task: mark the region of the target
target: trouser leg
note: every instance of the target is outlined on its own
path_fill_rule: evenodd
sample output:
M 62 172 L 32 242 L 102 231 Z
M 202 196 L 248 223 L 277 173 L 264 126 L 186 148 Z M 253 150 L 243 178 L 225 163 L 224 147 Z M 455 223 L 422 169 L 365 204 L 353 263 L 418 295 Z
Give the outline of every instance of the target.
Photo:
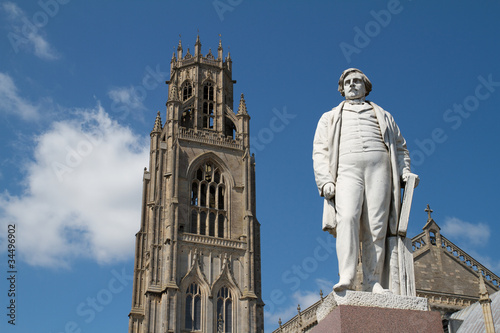
M 363 170 L 361 160 L 362 154 L 348 154 L 340 157 L 337 179 L 336 195 L 335 199 L 337 214 L 337 235 L 336 246 L 339 268 L 340 282 L 346 284 L 351 285 L 354 281 L 356 272 L 357 260 L 359 253 L 359 245 L 360 219 L 364 193 Z
M 364 284 L 369 291 L 375 283 L 380 283 L 384 264 L 385 254 L 385 242 L 387 231 L 390 206 L 391 196 L 391 171 L 389 155 L 383 152 L 371 152 L 365 154 L 366 162 L 364 179 L 365 179 L 363 210 L 361 221 L 362 257 Z

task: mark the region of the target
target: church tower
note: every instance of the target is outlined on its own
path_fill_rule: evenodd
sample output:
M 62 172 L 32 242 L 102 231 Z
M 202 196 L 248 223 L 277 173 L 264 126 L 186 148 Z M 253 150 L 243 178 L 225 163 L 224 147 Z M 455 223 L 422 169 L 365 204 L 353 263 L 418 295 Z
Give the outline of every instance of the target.
M 263 333 L 263 303 L 261 297 L 260 244 L 260 225 L 256 217 L 255 178 L 254 157 L 250 155 L 249 136 L 249 117 L 242 93 L 237 111 L 233 110 L 233 96 L 232 61 L 229 54 L 224 58 L 220 40 L 216 56 L 209 50 L 205 56 L 201 52 L 201 43 L 198 36 L 193 55 L 188 49 L 184 55 L 181 40 L 171 59 L 169 86 L 165 124 L 158 113 L 151 135 L 149 169 L 144 169 L 141 221 L 140 229 L 136 236 L 136 249 L 132 303 L 129 319 L 129 333 L 204 332 Z

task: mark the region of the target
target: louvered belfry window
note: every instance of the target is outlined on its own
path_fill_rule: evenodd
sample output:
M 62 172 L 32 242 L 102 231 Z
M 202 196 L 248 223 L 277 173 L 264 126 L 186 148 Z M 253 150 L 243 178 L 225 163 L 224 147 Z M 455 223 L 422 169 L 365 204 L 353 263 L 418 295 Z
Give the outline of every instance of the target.
M 206 162 L 198 168 L 191 183 L 191 198 L 190 233 L 222 238 L 227 237 L 226 190 L 226 185 L 224 181 L 224 177 L 220 170 L 214 163 Z

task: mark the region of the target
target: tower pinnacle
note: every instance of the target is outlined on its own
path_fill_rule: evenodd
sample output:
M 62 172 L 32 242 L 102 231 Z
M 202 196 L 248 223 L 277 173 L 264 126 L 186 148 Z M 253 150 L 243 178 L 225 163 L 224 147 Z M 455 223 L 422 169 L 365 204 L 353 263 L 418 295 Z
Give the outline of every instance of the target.
M 223 51 L 221 39 L 219 39 L 218 52 L 218 59 L 222 60 L 223 58 Z M 220 33 L 219 36 L 220 38 Z
M 244 94 L 242 92 L 240 99 L 239 107 L 238 110 L 238 114 L 247 114 L 247 112 L 246 103 L 244 98 Z
M 159 132 L 163 131 L 162 130 L 162 123 L 160 113 L 160 111 L 158 111 L 157 114 L 155 121 L 154 127 L 152 131 L 152 133 Z
M 197 37 L 195 44 L 195 56 L 199 56 L 201 53 L 201 44 L 200 39 L 198 34 Z
M 183 51 L 181 39 L 180 38 L 179 43 L 177 49 L 177 57 L 178 59 L 182 59 L 183 53 Z
M 482 308 L 485 328 L 487 333 L 494 333 L 495 331 L 491 306 L 491 300 L 484 281 L 483 275 L 483 271 L 479 271 L 479 302 Z

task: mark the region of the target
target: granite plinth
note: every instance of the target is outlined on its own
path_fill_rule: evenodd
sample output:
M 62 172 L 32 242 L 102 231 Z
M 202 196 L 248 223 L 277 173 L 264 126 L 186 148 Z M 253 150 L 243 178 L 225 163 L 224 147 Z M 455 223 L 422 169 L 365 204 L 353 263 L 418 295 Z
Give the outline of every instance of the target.
M 317 320 L 319 322 L 338 306 L 343 305 L 381 308 L 423 311 L 428 311 L 428 304 L 426 298 L 409 296 L 402 296 L 389 293 L 380 294 L 367 292 L 355 291 L 346 290 L 342 292 L 333 292 L 329 294 L 318 308 L 316 314 Z
M 385 333 L 389 332 L 408 333 L 443 333 L 441 318 L 439 312 L 431 311 L 369 307 L 367 306 L 339 305 L 319 322 L 317 326 L 313 327 L 310 333 L 349 333 L 356 332 Z

